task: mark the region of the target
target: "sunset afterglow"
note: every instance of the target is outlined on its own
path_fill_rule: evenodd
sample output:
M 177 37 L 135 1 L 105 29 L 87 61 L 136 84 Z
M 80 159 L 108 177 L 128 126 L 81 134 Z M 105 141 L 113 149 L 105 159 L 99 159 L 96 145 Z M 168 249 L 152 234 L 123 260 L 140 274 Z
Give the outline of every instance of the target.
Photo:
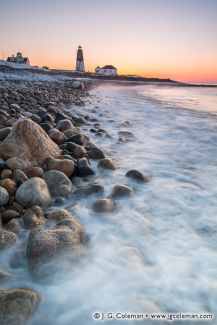
M 76 1 L 72 0 L 40 0 L 36 1 L 20 0 L 0 0 L 0 12 L 1 44 L 0 51 L 1 59 L 19 51 L 29 57 L 32 65 L 41 66 L 45 65 L 54 68 L 71 70 L 75 68 L 76 48 L 81 44 L 84 50 L 85 66 L 88 71 L 93 71 L 97 65 L 102 66 L 106 64 L 111 64 L 117 67 L 119 74 L 128 74 L 141 75 L 149 77 L 168 77 L 176 80 L 196 82 L 217 82 L 217 44 L 216 40 L 217 26 L 217 0 L 211 0 L 112 0 L 108 1 L 96 0 L 89 1 L 85 0 Z

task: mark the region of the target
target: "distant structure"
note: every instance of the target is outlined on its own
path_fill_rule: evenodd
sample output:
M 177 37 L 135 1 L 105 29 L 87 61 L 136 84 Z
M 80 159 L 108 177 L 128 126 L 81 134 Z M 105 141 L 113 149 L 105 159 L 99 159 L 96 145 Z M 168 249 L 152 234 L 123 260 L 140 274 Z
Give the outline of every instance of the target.
M 110 65 L 107 65 L 101 68 L 98 66 L 96 67 L 95 72 L 96 74 L 108 76 L 116 76 L 117 74 L 117 70 L 114 66 Z
M 79 46 L 77 52 L 76 67 L 76 71 L 81 72 L 85 72 L 84 61 L 83 55 L 83 51 L 81 46 Z
M 21 52 L 18 52 L 15 57 L 13 54 L 12 56 L 7 58 L 8 63 L 9 62 L 22 64 L 26 64 L 30 65 L 30 61 L 29 61 L 28 57 L 23 57 Z

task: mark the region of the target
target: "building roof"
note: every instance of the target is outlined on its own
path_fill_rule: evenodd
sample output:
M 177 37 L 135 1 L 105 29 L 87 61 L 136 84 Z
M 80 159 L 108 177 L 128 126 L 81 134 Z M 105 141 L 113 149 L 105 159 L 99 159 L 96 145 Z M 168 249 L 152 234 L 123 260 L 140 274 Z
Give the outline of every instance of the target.
M 106 65 L 100 69 L 113 69 L 117 70 L 114 66 L 110 65 Z

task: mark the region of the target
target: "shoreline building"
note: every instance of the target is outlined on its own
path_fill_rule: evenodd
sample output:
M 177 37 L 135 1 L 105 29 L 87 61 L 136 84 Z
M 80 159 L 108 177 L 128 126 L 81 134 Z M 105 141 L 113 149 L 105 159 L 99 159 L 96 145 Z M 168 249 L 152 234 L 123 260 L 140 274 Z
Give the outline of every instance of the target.
M 83 55 L 83 51 L 81 46 L 79 46 L 77 52 L 76 67 L 76 71 L 79 72 L 85 72 L 84 61 Z
M 117 70 L 114 66 L 110 65 L 107 65 L 101 68 L 98 66 L 96 67 L 95 72 L 97 74 L 107 76 L 117 76 Z
M 17 56 L 13 55 L 12 56 L 7 58 L 7 62 L 9 62 L 21 64 L 25 64 L 30 65 L 30 61 L 29 61 L 28 57 L 23 57 L 21 52 L 19 52 L 15 55 Z

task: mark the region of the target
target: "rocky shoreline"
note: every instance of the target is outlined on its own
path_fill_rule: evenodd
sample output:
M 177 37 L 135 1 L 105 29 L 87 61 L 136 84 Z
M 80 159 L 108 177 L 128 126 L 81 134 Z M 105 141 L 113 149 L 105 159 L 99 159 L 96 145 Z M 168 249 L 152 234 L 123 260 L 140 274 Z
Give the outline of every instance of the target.
M 92 194 L 96 194 L 100 197 L 94 202 L 91 208 L 95 213 L 113 212 L 116 208 L 118 199 L 132 195 L 133 191 L 129 186 L 122 184 L 115 186 L 109 197 L 103 197 L 104 187 L 93 179 L 95 172 L 91 167 L 91 160 L 98 160 L 98 168 L 115 170 L 116 166 L 110 157 L 106 157 L 102 149 L 92 143 L 88 135 L 81 131 L 80 127 L 88 122 L 90 116 L 76 115 L 67 110 L 73 105 L 82 106 L 92 100 L 89 92 L 90 84 L 71 80 L 53 81 L 54 82 L 8 81 L 0 84 L 0 215 L 1 219 L 0 230 L 0 254 L 12 249 L 12 258 L 11 263 L 15 271 L 27 261 L 27 268 L 35 281 L 39 281 L 47 276 L 61 264 L 61 259 L 77 259 L 85 252 L 89 239 L 87 232 L 73 213 L 61 207 L 64 201 L 74 195 L 85 197 Z M 32 289 L 13 288 L 5 290 L 0 290 L 0 324 L 7 325 L 23 324 L 32 314 L 40 302 L 40 295 Z M 125 176 L 142 183 L 148 182 L 148 178 L 136 170 L 131 170 Z M 10 279 L 13 275 L 0 268 L 0 281 L 10 283 Z M 90 132 L 101 137 L 104 131 L 96 123 Z M 120 141 L 125 140 L 132 135 L 121 132 Z M 78 178 L 87 179 L 86 185 L 79 186 Z

